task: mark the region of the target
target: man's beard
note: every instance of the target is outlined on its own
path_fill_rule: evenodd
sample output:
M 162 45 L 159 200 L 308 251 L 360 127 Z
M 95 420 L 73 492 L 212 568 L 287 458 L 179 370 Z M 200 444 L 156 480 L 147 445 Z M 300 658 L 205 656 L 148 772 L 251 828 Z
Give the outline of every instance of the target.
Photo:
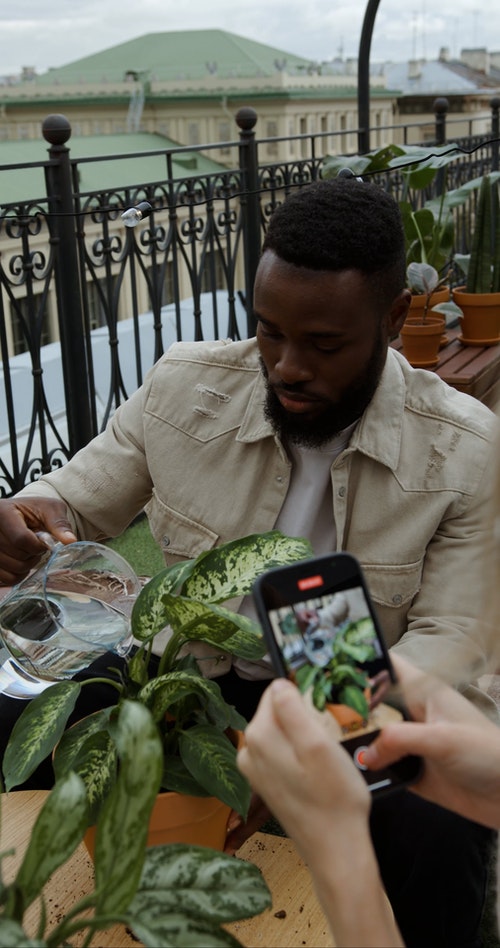
M 373 353 L 363 373 L 344 395 L 336 402 L 331 402 L 314 418 L 307 418 L 298 413 L 286 412 L 269 383 L 267 371 L 261 358 L 261 367 L 266 383 L 266 401 L 264 407 L 265 416 L 283 443 L 289 442 L 305 447 L 314 448 L 321 447 L 336 437 L 339 433 L 359 419 L 372 399 L 378 385 L 386 361 L 387 351 L 385 342 L 380 334 L 376 341 Z M 285 391 L 300 393 L 301 389 L 300 384 L 288 386 L 281 384 L 281 388 Z

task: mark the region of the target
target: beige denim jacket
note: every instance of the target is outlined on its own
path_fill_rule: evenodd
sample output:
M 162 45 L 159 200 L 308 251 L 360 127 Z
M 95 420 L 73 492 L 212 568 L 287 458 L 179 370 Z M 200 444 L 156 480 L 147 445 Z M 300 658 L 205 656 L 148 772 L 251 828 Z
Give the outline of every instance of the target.
M 484 552 L 491 540 L 486 527 L 496 458 L 491 449 L 497 422 L 493 413 L 476 400 L 450 388 L 432 373 L 412 369 L 403 357 L 390 348 L 380 384 L 346 448 L 332 465 L 333 509 L 339 550 L 348 550 L 360 560 L 389 646 L 395 646 L 422 668 L 440 671 L 462 688 L 481 672 L 492 643 L 477 623 L 484 604 Z M 79 537 L 101 539 L 118 534 L 145 507 L 152 531 L 168 563 L 197 554 L 227 540 L 273 527 L 287 492 L 291 466 L 286 452 L 263 415 L 264 387 L 255 339 L 241 342 L 178 343 L 150 371 L 143 385 L 114 415 L 105 431 L 62 468 L 24 489 L 23 494 L 58 494 L 68 505 Z M 223 665 L 205 673 L 214 676 L 228 669 Z

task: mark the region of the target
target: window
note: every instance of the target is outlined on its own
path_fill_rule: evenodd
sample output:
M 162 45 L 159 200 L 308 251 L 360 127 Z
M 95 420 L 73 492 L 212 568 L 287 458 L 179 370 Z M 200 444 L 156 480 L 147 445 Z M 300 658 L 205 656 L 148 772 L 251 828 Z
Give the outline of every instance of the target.
M 216 250 L 212 253 L 206 253 L 203 270 L 201 274 L 201 292 L 208 292 L 214 289 L 221 289 L 225 288 L 225 280 L 223 264 L 223 257 L 220 250 Z
M 35 331 L 35 324 L 40 315 L 41 294 L 31 296 L 31 298 L 23 297 L 17 300 L 15 304 L 10 302 L 13 349 L 13 356 L 29 350 L 28 340 L 24 326 L 26 324 L 28 333 L 32 335 Z M 42 315 L 42 324 L 40 340 L 41 347 L 52 341 L 51 337 L 48 307 L 46 302 Z
M 199 145 L 200 137 L 199 122 L 188 122 L 188 133 L 187 137 L 188 139 L 187 145 Z
M 220 121 L 218 127 L 218 140 L 223 143 L 231 140 L 231 125 L 229 121 Z M 220 150 L 221 155 L 225 155 L 230 154 L 231 148 L 227 147 L 221 147 Z
M 174 291 L 173 268 L 173 264 L 171 261 L 167 263 L 165 271 L 165 277 L 162 288 L 161 305 L 163 306 L 173 302 L 174 300 Z
M 278 133 L 278 123 L 274 120 L 269 120 L 266 124 L 266 137 L 269 138 L 277 137 Z M 278 142 L 267 142 L 267 152 L 268 156 L 278 156 Z
M 89 328 L 92 330 L 107 325 L 106 303 L 111 307 L 116 283 L 116 278 L 112 278 L 112 294 L 111 299 L 108 299 L 108 294 L 107 285 L 105 280 L 100 280 L 98 286 L 93 280 L 87 283 L 86 288 L 89 318 Z M 101 290 L 101 295 L 99 292 L 99 287 Z

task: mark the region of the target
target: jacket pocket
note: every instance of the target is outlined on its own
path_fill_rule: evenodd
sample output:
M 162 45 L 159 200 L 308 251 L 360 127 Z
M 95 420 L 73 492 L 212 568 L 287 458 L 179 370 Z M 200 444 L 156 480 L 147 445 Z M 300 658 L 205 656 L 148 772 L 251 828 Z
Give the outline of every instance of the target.
M 145 509 L 149 522 L 152 534 L 167 559 L 171 557 L 188 559 L 193 558 L 215 546 L 219 538 L 218 534 L 208 528 L 204 525 L 191 519 L 186 515 L 165 504 L 158 496 L 157 492 L 153 489 L 153 494 Z
M 377 604 L 395 609 L 408 606 L 420 590 L 423 565 L 423 560 L 406 564 L 386 566 L 369 564 L 361 564 L 371 596 Z

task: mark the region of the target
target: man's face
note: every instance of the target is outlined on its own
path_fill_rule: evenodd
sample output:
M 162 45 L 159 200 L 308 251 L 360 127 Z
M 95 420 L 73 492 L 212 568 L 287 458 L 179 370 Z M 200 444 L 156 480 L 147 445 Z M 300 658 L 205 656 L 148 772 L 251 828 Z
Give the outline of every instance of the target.
M 400 328 L 397 320 L 376 310 L 370 297 L 369 281 L 357 271 L 315 271 L 286 263 L 270 251 L 266 251 L 260 261 L 254 289 L 254 308 L 257 321 L 257 337 L 263 371 L 267 382 L 266 415 L 282 438 L 308 446 L 320 446 L 360 417 L 373 396 L 385 363 L 389 334 Z

